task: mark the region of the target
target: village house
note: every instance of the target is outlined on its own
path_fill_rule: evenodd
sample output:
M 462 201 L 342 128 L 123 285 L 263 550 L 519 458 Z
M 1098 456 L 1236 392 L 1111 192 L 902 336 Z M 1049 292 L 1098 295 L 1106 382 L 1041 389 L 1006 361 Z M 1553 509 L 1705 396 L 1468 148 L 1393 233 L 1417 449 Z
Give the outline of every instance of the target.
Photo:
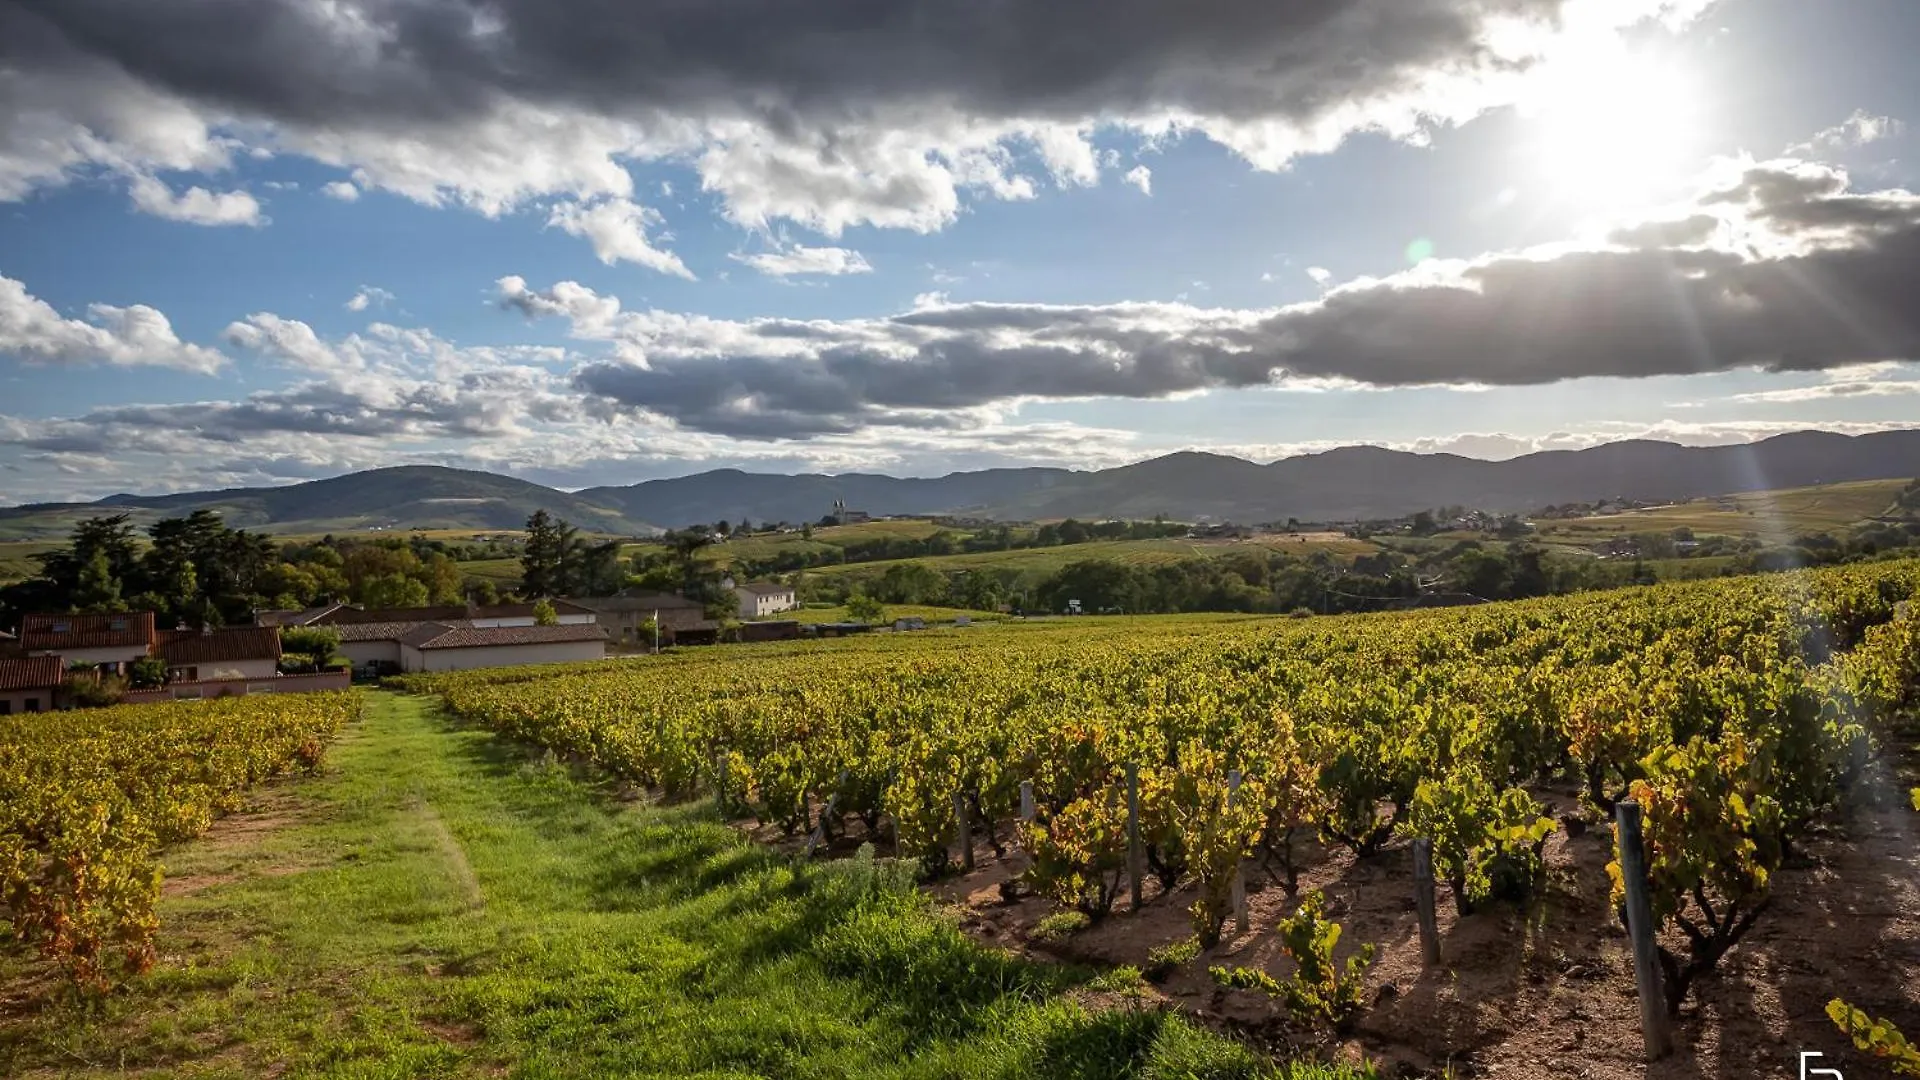
M 767 582 L 734 586 L 734 592 L 737 599 L 740 618 L 757 618 L 789 611 L 798 607 L 796 591 L 793 586 Z
M 285 677 L 278 671 L 281 649 L 277 627 L 245 627 L 157 631 L 153 611 L 86 615 L 30 614 L 23 619 L 20 648 L 26 659 L 40 661 L 33 669 L 13 672 L 8 681 L 33 680 L 35 685 L 23 685 L 9 698 L 21 712 L 55 707 L 55 696 L 72 676 L 131 679 L 135 662 L 158 657 L 166 666 L 165 686 L 127 690 L 123 700 L 134 703 L 173 699 L 343 689 L 349 684 L 343 673 Z M 50 684 L 45 681 L 48 672 L 55 674 Z
M 38 656 L 28 658 L 0 659 L 0 716 L 37 713 L 55 708 L 55 698 L 65 681 L 65 668 L 58 656 Z
M 188 630 L 160 632 L 153 654 L 166 661 L 168 682 L 270 679 L 277 675 L 282 650 L 278 629 L 269 627 L 238 627 L 201 631 Z
M 624 645 L 648 647 L 654 643 L 652 632 L 646 625 L 657 618 L 660 645 L 715 640 L 720 624 L 708 618 L 701 603 L 676 594 L 652 592 L 627 594 L 611 597 L 576 599 L 574 603 L 593 611 L 599 624 L 613 641 Z
M 23 618 L 19 646 L 29 656 L 57 656 L 67 670 L 83 665 L 101 676 L 125 676 L 130 674 L 133 663 L 151 655 L 155 634 L 154 614 L 150 612 L 81 615 L 59 614 L 29 614 Z
M 597 623 L 578 624 L 480 627 L 422 623 L 399 641 L 400 665 L 407 672 L 441 672 L 529 664 L 580 662 L 605 658 L 607 634 Z

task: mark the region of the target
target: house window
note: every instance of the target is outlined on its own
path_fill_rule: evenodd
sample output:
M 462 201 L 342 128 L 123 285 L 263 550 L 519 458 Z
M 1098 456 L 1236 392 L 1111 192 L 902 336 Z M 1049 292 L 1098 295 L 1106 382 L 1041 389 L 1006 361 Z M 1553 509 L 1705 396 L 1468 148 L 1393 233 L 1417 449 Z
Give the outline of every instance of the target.
M 24 712 L 31 714 L 40 712 L 40 700 L 36 697 L 32 698 L 26 698 L 24 702 Z
M 167 678 L 169 682 L 182 681 L 196 681 L 198 677 L 197 667 L 173 667 L 168 670 Z
M 5 698 L 0 698 L 0 717 L 9 716 L 12 711 L 12 703 L 11 699 Z

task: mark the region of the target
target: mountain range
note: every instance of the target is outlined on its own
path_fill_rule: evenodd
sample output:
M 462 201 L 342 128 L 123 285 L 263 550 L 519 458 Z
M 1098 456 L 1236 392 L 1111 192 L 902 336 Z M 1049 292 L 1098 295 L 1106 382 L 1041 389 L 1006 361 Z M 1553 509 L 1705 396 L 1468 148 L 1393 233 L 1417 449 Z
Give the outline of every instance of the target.
M 569 493 L 501 475 L 433 466 L 399 466 L 292 485 L 153 496 L 118 495 L 91 503 L 43 504 L 0 509 L 0 535 L 24 538 L 59 535 L 79 517 L 124 509 L 141 521 L 215 508 L 235 526 L 287 533 L 383 528 L 511 529 L 542 508 L 591 532 L 639 535 L 664 527 L 727 520 L 810 522 L 829 512 L 836 500 L 873 515 L 951 514 L 998 520 L 1133 518 L 1230 521 L 1334 521 L 1397 516 L 1445 504 L 1519 513 L 1552 504 L 1622 498 L 1658 501 L 1856 480 L 1920 476 L 1920 429 L 1852 436 L 1823 432 L 1785 434 L 1750 444 L 1703 448 L 1636 439 L 1575 451 L 1546 451 L 1500 462 L 1354 446 L 1262 464 L 1217 454 L 1182 452 L 1112 469 L 1011 468 L 958 473 L 936 478 L 899 478 L 874 474 L 759 474 L 730 469 Z

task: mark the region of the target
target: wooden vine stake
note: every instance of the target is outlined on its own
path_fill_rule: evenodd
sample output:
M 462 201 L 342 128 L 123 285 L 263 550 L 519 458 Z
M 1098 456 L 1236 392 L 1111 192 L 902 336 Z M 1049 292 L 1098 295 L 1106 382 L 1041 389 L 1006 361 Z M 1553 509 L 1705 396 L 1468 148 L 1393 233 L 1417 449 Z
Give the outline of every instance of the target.
M 959 845 L 962 867 L 969 872 L 974 869 L 974 857 L 968 809 L 964 791 L 955 790 L 954 801 L 956 843 Z
M 1245 935 L 1250 929 L 1244 878 L 1241 864 L 1244 859 L 1237 861 L 1232 874 L 1230 900 L 1235 920 L 1235 930 L 1237 935 Z M 1242 776 L 1239 769 L 1229 771 L 1228 782 L 1228 805 L 1231 810 L 1237 803 Z
M 1616 838 L 1620 867 L 1626 895 L 1626 916 L 1631 943 L 1645 1052 L 1648 1060 L 1658 1060 L 1671 1052 L 1673 1045 L 1665 998 L 1648 887 L 1642 823 L 1642 808 L 1631 798 L 1616 803 Z
M 1035 806 L 1032 780 L 1021 781 L 1020 788 L 1020 814 L 1023 824 L 1031 824 L 1035 817 Z
M 803 857 L 810 858 L 818 846 L 824 841 L 827 824 L 836 804 L 840 789 L 844 786 L 848 773 L 843 768 L 836 779 L 834 791 L 827 801 L 820 814 L 816 826 L 810 834 L 805 849 Z
M 1432 866 L 1432 840 L 1425 837 L 1415 838 L 1412 846 L 1415 895 L 1423 962 L 1430 967 L 1439 965 L 1441 958 L 1436 912 L 1435 885 Z
M 1128 763 L 1126 767 L 1127 802 L 1127 829 L 1128 851 L 1127 871 L 1130 884 L 1130 897 L 1132 909 L 1138 911 L 1143 905 L 1143 894 L 1144 860 L 1139 827 L 1139 792 L 1138 769 L 1136 764 Z

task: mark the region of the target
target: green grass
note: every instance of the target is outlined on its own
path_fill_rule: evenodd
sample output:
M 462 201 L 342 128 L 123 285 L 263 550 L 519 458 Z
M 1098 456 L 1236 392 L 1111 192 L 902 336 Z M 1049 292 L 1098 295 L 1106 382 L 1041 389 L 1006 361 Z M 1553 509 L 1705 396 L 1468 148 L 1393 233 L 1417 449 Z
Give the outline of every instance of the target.
M 883 604 L 886 620 L 917 617 L 933 622 L 950 622 L 957 616 L 968 616 L 972 622 L 988 622 L 1009 619 L 1008 614 L 928 605 Z M 844 606 L 810 607 L 769 616 L 770 620 L 792 620 L 804 623 L 829 623 L 855 621 Z
M 1202 541 L 1177 539 L 1096 541 L 1072 545 L 922 557 L 903 561 L 918 562 L 941 572 L 989 569 L 1010 569 L 1036 578 L 1052 574 L 1072 563 L 1085 560 L 1111 560 L 1134 566 L 1160 565 L 1196 558 L 1217 558 L 1240 550 L 1275 551 L 1304 555 L 1317 551 L 1329 551 L 1348 557 L 1377 550 L 1373 543 L 1345 539 L 1335 540 L 1287 541 L 1283 536 L 1244 541 Z M 845 564 L 810 568 L 807 572 L 829 575 L 877 576 L 893 565 L 892 561 Z
M 462 561 L 457 564 L 463 576 L 479 578 L 492 581 L 501 586 L 517 587 L 521 580 L 523 567 L 519 558 L 500 558 L 496 559 Z
M 40 573 L 40 565 L 31 557 L 36 554 L 57 549 L 64 545 L 53 541 L 15 541 L 11 542 L 0 542 L 0 585 L 29 579 Z
M 1755 536 L 1783 540 L 1795 535 L 1823 532 L 1844 533 L 1849 527 L 1886 512 L 1908 480 L 1884 480 L 1852 482 L 1742 494 L 1593 517 L 1538 522 L 1542 529 L 1553 529 L 1550 539 L 1586 543 L 1624 534 L 1668 531 L 1683 526 L 1703 535 Z
M 700 803 L 668 808 L 618 802 L 600 785 L 479 731 L 455 727 L 422 699 L 383 694 L 333 751 L 324 775 L 269 792 L 273 815 L 248 814 L 162 859 L 182 886 L 162 900 L 159 967 L 104 1001 L 88 1005 L 49 992 L 41 966 L 9 952 L 0 964 L 8 1022 L 0 1026 L 0 1074 L 16 1077 L 139 1075 L 213 1077 L 577 1077 L 1220 1078 L 1277 1075 L 1248 1050 L 1165 1013 L 1134 1007 L 1095 1012 L 1066 995 L 1097 973 L 1025 962 L 971 942 L 883 864 L 861 859 L 805 867 L 743 840 Z M 1352 1074 L 1310 1065 L 1290 1074 L 1330 1080 Z

